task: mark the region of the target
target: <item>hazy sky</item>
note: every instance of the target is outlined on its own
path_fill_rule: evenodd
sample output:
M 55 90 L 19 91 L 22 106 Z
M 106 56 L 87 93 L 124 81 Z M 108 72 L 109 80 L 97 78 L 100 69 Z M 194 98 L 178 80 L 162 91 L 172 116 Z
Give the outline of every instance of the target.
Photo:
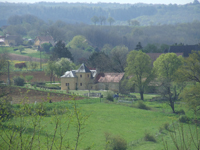
M 156 4 L 184 4 L 189 3 L 195 1 L 193 0 L 0 0 L 0 2 L 24 2 L 31 3 L 43 1 L 54 2 L 69 2 L 69 3 L 73 2 L 74 3 L 79 2 L 94 3 L 103 2 L 110 3 L 108 2 L 115 3 L 113 2 L 120 3 L 128 3 L 132 4 L 142 2 L 142 3 L 146 3 L 151 4 L 149 3 Z

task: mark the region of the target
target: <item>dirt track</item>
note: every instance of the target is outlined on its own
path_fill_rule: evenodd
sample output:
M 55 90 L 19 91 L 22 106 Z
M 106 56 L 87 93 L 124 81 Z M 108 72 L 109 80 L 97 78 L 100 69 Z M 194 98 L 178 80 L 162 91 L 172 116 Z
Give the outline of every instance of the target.
M 38 62 L 40 62 L 40 58 L 32 58 L 28 56 L 24 56 L 16 54 L 10 53 L 9 54 L 9 59 L 12 60 L 26 61 L 30 61 L 30 60 Z M 45 59 L 41 59 L 43 63 L 44 61 L 45 63 Z
M 11 87 L 13 88 L 7 89 L 5 90 L 11 94 L 8 95 L 12 97 L 12 100 L 11 100 L 13 104 L 24 102 L 27 103 L 27 102 L 30 103 L 41 102 L 52 100 L 50 101 L 54 102 L 59 102 L 63 100 L 66 101 L 66 100 L 70 100 L 73 98 L 69 95 L 56 93 L 54 93 L 47 92 L 41 91 L 30 89 L 26 89 L 18 87 Z M 83 99 L 83 97 L 78 97 L 77 95 L 76 100 Z M 0 88 L 0 93 L 2 92 Z M 48 94 L 48 93 L 49 93 L 49 97 Z
M 33 80 L 32 78 L 31 82 L 43 82 L 50 81 L 50 77 L 45 75 L 45 72 L 43 71 L 36 71 L 32 72 L 12 72 L 10 75 L 10 79 L 14 79 L 12 78 L 16 76 L 20 76 L 22 75 L 24 77 L 28 75 L 32 75 L 33 76 Z M 7 75 L 3 75 L 1 76 L 0 77 L 0 81 L 2 81 L 6 82 L 7 80 Z M 57 78 L 55 78 L 55 81 L 59 81 L 59 79 Z

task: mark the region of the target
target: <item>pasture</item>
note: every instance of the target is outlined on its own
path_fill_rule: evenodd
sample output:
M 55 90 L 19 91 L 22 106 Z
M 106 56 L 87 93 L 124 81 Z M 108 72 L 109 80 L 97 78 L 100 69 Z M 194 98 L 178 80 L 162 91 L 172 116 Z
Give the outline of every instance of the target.
M 18 48 L 16 47 L 0 47 L 0 52 L 5 51 L 11 54 L 16 54 L 20 55 L 25 56 L 36 58 L 40 58 L 40 52 L 35 49 L 25 48 L 24 51 L 23 50 L 21 54 L 19 50 L 13 50 Z M 43 52 L 41 52 L 41 58 L 45 59 L 45 56 Z
M 170 107 L 165 103 L 147 101 L 156 95 L 145 94 L 146 99 L 144 102 L 151 110 L 137 109 L 138 101 L 136 101 L 132 104 L 128 104 L 118 103 L 116 99 L 114 102 L 107 101 L 105 98 L 100 103 L 99 98 L 87 98 L 76 101 L 70 100 L 50 103 L 46 102 L 34 104 L 29 104 L 30 107 L 43 106 L 46 112 L 45 116 L 42 116 L 26 115 L 22 117 L 17 116 L 5 122 L 1 122 L 3 126 L 0 130 L 5 139 L 6 133 L 10 133 L 11 135 L 13 129 L 8 127 L 15 127 L 17 136 L 19 126 L 24 127 L 22 141 L 24 142 L 33 137 L 33 132 L 35 135 L 35 139 L 33 145 L 33 149 L 38 149 L 39 145 L 41 149 L 47 149 L 51 145 L 52 139 L 55 139 L 54 143 L 52 146 L 53 150 L 58 148 L 61 141 L 60 133 L 66 131 L 65 136 L 62 140 L 63 142 L 63 147 L 67 147 L 74 148 L 77 140 L 77 123 L 76 116 L 74 119 L 74 102 L 76 104 L 80 119 L 82 123 L 79 141 L 78 145 L 78 149 L 89 149 L 99 150 L 106 149 L 106 133 L 119 136 L 126 140 L 128 145 L 128 150 L 136 149 L 137 150 L 151 150 L 164 149 L 163 140 L 168 142 L 169 149 L 175 148 L 170 137 L 170 133 L 177 132 L 173 129 L 172 122 L 177 126 L 179 115 L 171 113 Z M 146 133 L 149 133 L 155 137 L 156 142 L 146 141 L 144 139 Z M 176 110 L 183 109 L 188 113 L 192 114 L 189 110 L 185 109 L 185 106 L 181 104 L 176 104 Z M 24 109 L 23 105 L 19 104 L 13 104 L 12 106 L 15 111 L 22 109 Z M 56 120 L 59 119 L 61 128 L 57 129 L 57 133 L 55 135 Z M 34 122 L 37 122 L 40 117 L 40 126 L 34 130 Z M 0 147 L 6 149 L 6 144 L 1 138 Z M 165 124 L 169 124 L 169 130 L 162 129 Z M 185 129 L 189 134 L 189 129 L 186 123 L 183 125 Z M 20 137 L 15 142 L 20 144 Z M 193 132 L 195 125 L 190 126 Z M 64 114 L 62 110 L 67 110 Z M 57 115 L 55 115 L 55 111 L 58 111 Z M 26 97 L 27 101 L 29 99 L 27 95 Z M 135 92 L 134 95 L 139 96 Z M 68 128 L 68 123 L 71 121 Z M 69 119 L 71 115 L 72 120 Z

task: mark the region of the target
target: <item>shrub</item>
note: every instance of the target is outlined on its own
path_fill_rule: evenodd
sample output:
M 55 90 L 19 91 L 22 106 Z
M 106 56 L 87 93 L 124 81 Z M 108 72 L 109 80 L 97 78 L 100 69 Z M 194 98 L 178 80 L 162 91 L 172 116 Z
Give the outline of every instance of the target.
M 109 133 L 105 133 L 106 142 L 106 146 L 105 150 L 111 150 L 109 149 L 114 150 L 126 150 L 127 148 L 127 144 L 126 140 L 119 136 L 113 136 Z
M 150 110 L 150 109 L 147 105 L 146 107 L 146 103 L 145 105 L 142 101 L 139 101 L 137 107 L 137 108 L 141 109 Z
M 155 137 L 148 132 L 146 132 L 145 135 L 144 140 L 147 141 L 156 142 L 156 141 Z
M 113 102 L 114 100 L 113 95 L 110 93 L 108 93 L 106 99 Z
M 26 81 L 29 82 L 33 79 L 33 76 L 32 75 L 28 75 L 26 76 L 25 77 Z
M 37 115 L 43 116 L 47 115 L 47 110 L 44 104 L 45 103 L 37 103 L 35 109 L 34 110 Z
M 181 115 L 179 118 L 179 121 L 183 123 L 187 123 L 190 119 L 185 115 Z
M 163 126 L 165 130 L 169 130 L 169 123 L 167 121 L 166 124 L 165 122 Z
M 12 80 L 14 80 L 14 85 L 20 86 L 24 86 L 24 79 L 21 77 L 16 77 Z
M 1 120 L 4 121 L 5 120 L 13 117 L 13 110 L 12 106 L 9 101 L 10 101 L 10 97 L 4 97 L 0 99 L 0 122 Z
M 177 114 L 185 115 L 185 111 L 182 109 L 178 110 L 180 111 L 176 111 Z

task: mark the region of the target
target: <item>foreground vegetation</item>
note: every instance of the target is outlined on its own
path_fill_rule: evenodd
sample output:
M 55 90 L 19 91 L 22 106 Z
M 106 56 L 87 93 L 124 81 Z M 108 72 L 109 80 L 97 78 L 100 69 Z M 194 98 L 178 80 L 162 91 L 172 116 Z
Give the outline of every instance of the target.
M 88 99 L 76 101 L 66 101 L 51 103 L 46 102 L 34 104 L 16 104 L 11 106 L 8 104 L 12 110 L 13 116 L 8 116 L 7 120 L 1 120 L 1 124 L 0 147 L 4 149 L 27 149 L 55 149 L 59 148 L 72 149 L 112 149 L 112 145 L 109 143 L 116 137 L 118 142 L 127 144 L 127 149 L 164 149 L 163 141 L 167 141 L 168 149 L 175 148 L 170 135 L 178 129 L 178 119 L 180 115 L 171 113 L 170 107 L 165 104 L 167 103 L 143 101 L 143 103 L 150 109 L 139 109 L 137 100 L 133 104 L 117 103 L 117 99 L 113 102 L 108 101 L 105 99 L 100 103 L 99 99 L 95 98 L 96 99 Z M 184 131 L 189 133 L 190 127 L 193 134 L 196 125 L 191 125 L 188 129 L 188 125 L 184 123 Z M 185 108 L 186 115 L 187 113 L 192 121 L 193 113 Z M 177 109 L 184 109 L 186 105 L 176 104 Z M 156 95 L 146 95 L 145 93 L 144 97 L 152 98 Z M 25 96 L 24 102 L 29 99 Z M 174 129 L 172 123 L 174 123 Z

